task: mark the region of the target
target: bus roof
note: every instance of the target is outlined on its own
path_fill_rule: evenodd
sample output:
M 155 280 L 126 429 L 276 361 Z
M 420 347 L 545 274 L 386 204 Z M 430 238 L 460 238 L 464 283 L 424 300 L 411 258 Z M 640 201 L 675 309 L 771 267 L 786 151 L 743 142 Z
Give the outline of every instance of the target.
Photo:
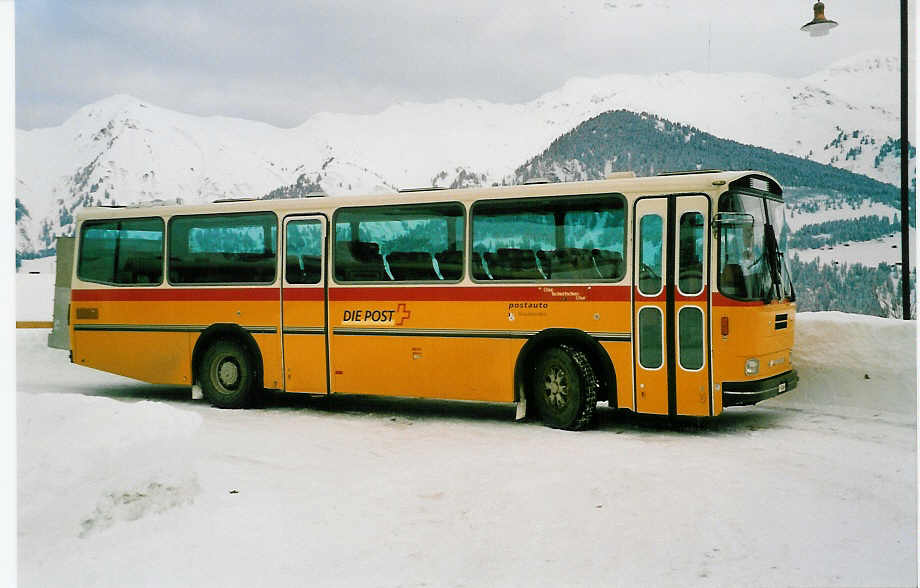
M 778 182 L 770 175 L 760 171 L 747 170 L 743 171 L 690 171 L 643 177 L 617 177 L 601 180 L 450 189 L 417 189 L 409 192 L 265 200 L 241 198 L 202 204 L 165 205 L 161 204 L 118 207 L 104 206 L 82 208 L 77 215 L 79 220 L 87 219 L 162 216 L 167 217 L 177 214 L 203 214 L 245 212 L 270 209 L 280 211 L 319 212 L 343 206 L 371 206 L 449 201 L 471 202 L 482 199 L 613 193 L 620 193 L 630 196 L 675 193 L 725 191 L 733 182 L 746 177 L 760 177 L 779 186 Z

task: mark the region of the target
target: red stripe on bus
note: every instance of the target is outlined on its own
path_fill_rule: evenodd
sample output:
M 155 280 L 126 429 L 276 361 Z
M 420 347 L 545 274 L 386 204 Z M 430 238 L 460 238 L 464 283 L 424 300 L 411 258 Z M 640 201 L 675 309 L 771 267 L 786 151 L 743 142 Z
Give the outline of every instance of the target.
M 380 287 L 338 287 L 329 289 L 331 301 L 363 301 L 367 300 L 388 301 L 501 301 L 531 300 L 542 301 L 589 301 L 604 302 L 629 300 L 629 286 L 458 286 L 448 287 L 414 286 L 384 286 Z M 232 301 L 241 300 L 264 301 L 279 301 L 279 288 L 112 288 L 106 289 L 72 290 L 72 300 L 76 302 L 105 301 Z M 289 300 L 322 300 L 324 295 L 323 288 L 285 288 L 285 298 Z
M 286 301 L 323 301 L 325 297 L 324 289 L 321 287 L 317 287 L 313 288 L 285 288 L 283 296 Z
M 520 300 L 553 301 L 629 301 L 629 288 L 625 286 L 516 286 L 483 286 L 428 287 L 424 286 L 330 288 L 330 300 L 339 301 L 514 301 Z
M 675 291 L 675 302 L 699 302 L 704 303 L 708 300 L 709 292 L 708 287 L 703 289 L 701 293 L 694 295 L 682 295 L 679 291 Z
M 719 293 L 713 293 L 713 306 L 720 307 L 745 307 L 764 306 L 764 302 L 759 300 L 751 301 L 741 301 L 729 298 Z
M 104 301 L 280 301 L 280 290 L 276 288 L 149 288 L 113 288 L 109 289 L 72 290 L 72 301 L 79 302 Z
M 694 295 L 682 295 L 675 288 L 675 302 L 700 302 L 705 303 L 708 299 L 708 288 L 705 288 L 700 294 Z M 663 303 L 667 302 L 667 297 L 664 289 L 658 294 L 651 296 L 644 295 L 640 293 L 637 287 L 634 293 L 636 302 L 643 303 L 656 302 Z

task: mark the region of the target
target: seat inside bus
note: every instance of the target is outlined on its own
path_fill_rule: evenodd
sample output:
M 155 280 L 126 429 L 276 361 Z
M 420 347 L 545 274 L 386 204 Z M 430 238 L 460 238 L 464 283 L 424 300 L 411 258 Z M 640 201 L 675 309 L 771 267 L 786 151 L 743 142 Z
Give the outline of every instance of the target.
M 529 249 L 509 248 L 500 248 L 495 252 L 485 252 L 484 257 L 493 279 L 546 279 L 537 266 L 537 260 L 535 252 Z
M 443 279 L 446 280 L 457 280 L 461 278 L 462 274 L 463 252 L 459 250 L 447 250 L 435 254 L 435 258 L 438 264 L 438 268 Z
M 614 279 L 620 277 L 623 271 L 623 257 L 621 252 L 598 249 L 592 249 L 591 253 L 593 261 L 598 273 L 602 279 Z
M 386 270 L 383 257 L 379 252 L 379 245 L 373 242 L 355 241 L 337 241 L 335 252 L 336 256 L 335 267 L 336 278 L 345 281 L 389 281 L 390 277 Z
M 404 281 L 405 280 L 439 280 L 439 278 L 433 264 L 433 258 L 431 254 L 427 252 L 411 251 L 412 252 L 395 251 L 387 254 L 387 261 L 389 268 L 394 280 Z
M 593 258 L 590 250 L 577 248 L 562 248 L 554 250 L 546 251 L 542 250 L 538 251 L 537 255 L 546 278 L 555 279 L 569 278 L 576 279 L 597 279 L 599 275 L 594 266 Z
M 138 284 L 148 283 L 152 284 L 161 282 L 163 269 L 162 256 L 155 257 L 139 257 L 129 258 L 118 272 L 115 279 L 116 283 Z
M 286 278 L 288 283 L 295 284 L 315 284 L 320 282 L 321 274 L 321 260 L 320 256 L 298 255 L 288 254 L 286 262 Z

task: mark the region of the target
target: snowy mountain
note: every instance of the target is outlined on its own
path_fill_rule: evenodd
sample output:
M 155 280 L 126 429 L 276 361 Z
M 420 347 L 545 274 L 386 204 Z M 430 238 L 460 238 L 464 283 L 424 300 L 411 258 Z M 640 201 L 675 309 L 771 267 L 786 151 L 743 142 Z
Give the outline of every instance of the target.
M 168 110 L 122 94 L 84 107 L 58 127 L 17 132 L 17 197 L 28 214 L 19 216 L 18 252 L 38 251 L 53 246 L 53 235 L 72 232 L 73 212 L 80 206 L 102 203 L 127 203 L 157 199 L 201 202 L 223 197 L 261 196 L 283 187 L 320 186 L 331 195 L 388 191 L 407 186 L 489 184 L 511 178 L 516 168 L 585 120 L 616 108 L 649 112 L 717 135 L 861 172 L 885 181 L 897 182 L 896 153 L 885 146 L 898 132 L 898 60 L 871 53 L 847 60 L 804 79 L 783 79 L 761 74 L 703 74 L 691 72 L 572 79 L 561 88 L 524 104 L 497 104 L 479 100 L 453 99 L 434 104 L 402 103 L 373 115 L 317 114 L 296 128 L 282 129 L 258 122 L 222 117 L 199 117 Z

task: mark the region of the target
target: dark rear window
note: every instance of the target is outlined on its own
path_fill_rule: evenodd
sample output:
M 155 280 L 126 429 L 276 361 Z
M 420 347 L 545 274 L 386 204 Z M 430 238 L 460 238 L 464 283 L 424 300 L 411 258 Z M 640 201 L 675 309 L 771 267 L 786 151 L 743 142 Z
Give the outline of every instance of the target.
M 80 247 L 77 276 L 85 281 L 122 285 L 156 285 L 162 283 L 163 273 L 163 247 L 164 221 L 159 218 L 135 218 L 127 219 L 93 220 L 82 222 L 80 237 Z

